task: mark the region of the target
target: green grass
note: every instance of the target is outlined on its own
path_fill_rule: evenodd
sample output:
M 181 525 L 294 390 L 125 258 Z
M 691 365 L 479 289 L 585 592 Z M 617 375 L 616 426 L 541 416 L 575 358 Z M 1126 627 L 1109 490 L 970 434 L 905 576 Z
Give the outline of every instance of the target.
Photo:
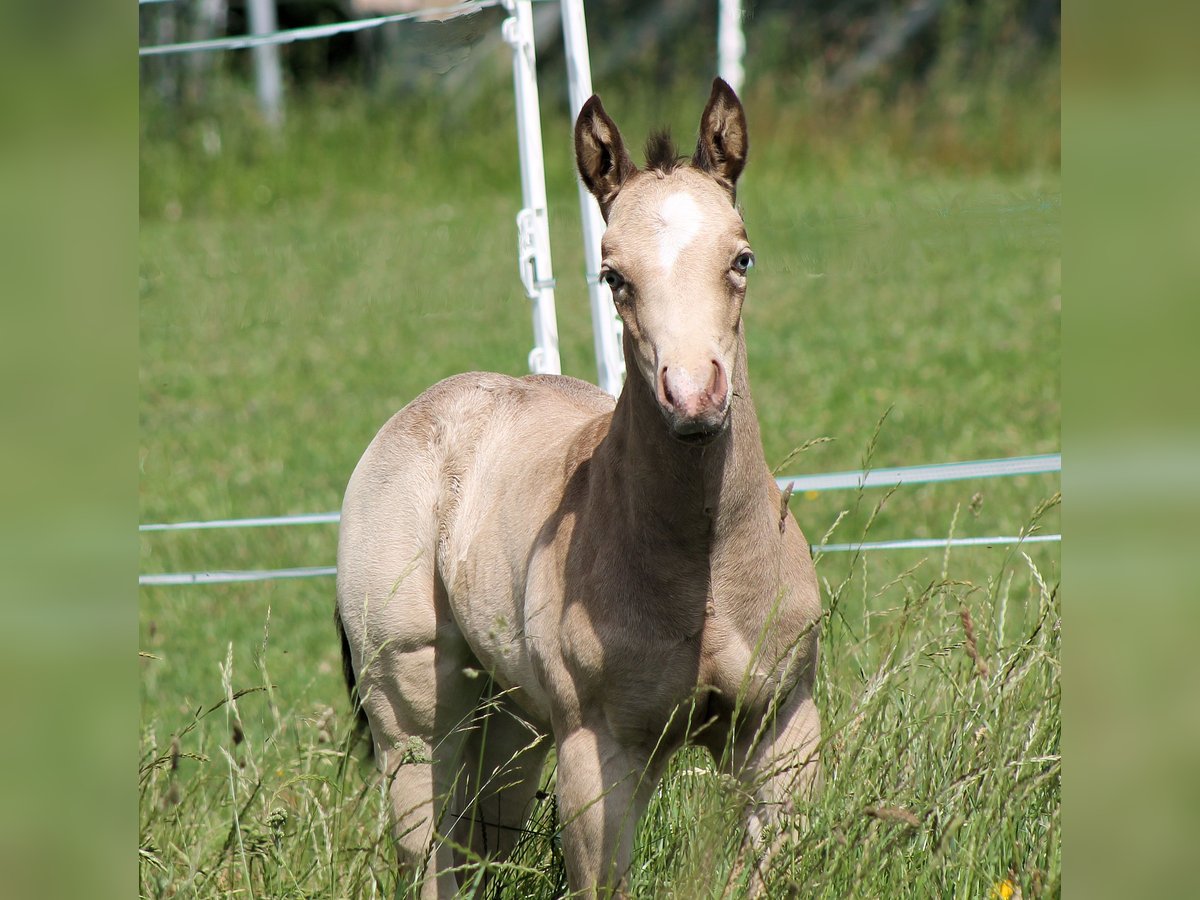
M 532 332 L 513 257 L 519 195 L 510 104 L 502 101 L 440 120 L 338 94 L 297 106 L 281 139 L 261 133 L 236 112 L 186 120 L 172 136 L 157 132 L 152 108 L 143 118 L 141 266 L 141 521 L 163 521 L 334 510 L 359 453 L 389 415 L 438 378 L 471 368 L 523 373 Z M 786 474 L 1005 456 L 1058 450 L 1060 179 L 1052 160 L 1012 148 L 1053 143 L 1039 131 L 1009 133 L 992 166 L 977 135 L 914 138 L 911 116 L 857 113 L 844 125 L 760 93 L 747 98 L 753 154 L 739 193 L 758 260 L 745 312 L 753 387 L 771 463 L 806 441 L 826 437 L 786 465 Z M 1058 547 L 827 556 L 819 561 L 826 609 L 818 699 L 826 730 L 826 787 L 772 878 L 781 895 L 984 897 L 1007 876 L 1027 895 L 1058 892 L 1060 831 Z M 148 588 L 141 591 L 142 708 L 141 889 L 144 896 L 367 896 L 392 893 L 394 877 L 384 806 L 366 768 L 341 765 L 349 723 L 332 623 L 331 579 L 212 587 Z M 1044 531 L 1058 531 L 1055 476 L 793 497 L 792 510 L 813 543 L 845 512 L 830 539 L 1015 534 L 1037 517 Z M 734 802 L 697 754 L 679 756 L 641 829 L 631 885 L 634 896 L 709 896 L 729 868 L 737 832 Z M 311 527 L 143 535 L 142 572 L 332 564 L 337 529 Z M 566 372 L 594 379 L 566 118 L 548 110 L 545 131 L 562 353 Z M 531 835 L 506 879 L 507 896 L 552 896 L 563 874 L 550 838 Z M 605 96 L 631 142 L 639 142 L 656 111 Z M 680 139 L 692 136 L 704 93 L 662 106 Z M 985 676 L 967 649 L 962 612 L 969 611 Z M 545 803 L 530 830 L 551 832 L 553 809 Z

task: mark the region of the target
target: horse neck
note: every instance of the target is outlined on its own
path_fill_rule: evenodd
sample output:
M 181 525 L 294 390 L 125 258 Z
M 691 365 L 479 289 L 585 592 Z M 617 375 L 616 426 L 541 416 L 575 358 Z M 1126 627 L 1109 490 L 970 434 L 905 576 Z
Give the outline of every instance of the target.
M 598 485 L 610 503 L 617 504 L 626 528 L 643 539 L 652 538 L 663 545 L 710 550 L 737 532 L 746 537 L 747 526 L 767 519 L 758 514 L 769 501 L 769 481 L 756 413 L 748 383 L 744 335 L 739 324 L 738 344 L 731 381 L 734 394 L 728 429 L 707 446 L 693 447 L 672 438 L 653 392 L 640 375 L 634 360 L 630 335 L 626 332 L 624 346 L 628 376 L 614 412 L 609 432 L 596 450 L 594 461 L 603 483 Z

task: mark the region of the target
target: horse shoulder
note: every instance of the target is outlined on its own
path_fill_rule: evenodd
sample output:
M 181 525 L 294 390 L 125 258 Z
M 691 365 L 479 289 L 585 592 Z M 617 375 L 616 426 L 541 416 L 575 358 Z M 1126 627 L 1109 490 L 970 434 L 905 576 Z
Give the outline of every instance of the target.
M 714 570 L 713 597 L 704 636 L 702 680 L 727 697 L 751 692 L 764 701 L 777 690 L 789 691 L 800 677 L 809 677 L 815 664 L 821 615 L 819 591 L 808 544 L 791 515 L 781 518 L 773 512 L 770 529 L 750 529 L 723 554 Z
M 484 384 L 472 402 L 485 402 L 487 426 L 459 460 L 460 480 L 439 561 L 456 620 L 482 664 L 502 685 L 519 690 L 518 700 L 535 718 L 544 719 L 548 710 L 536 656 L 541 634 L 554 634 L 553 610 L 561 604 L 561 580 L 554 559 L 561 541 L 556 532 L 570 533 L 572 485 L 586 459 L 590 432 L 597 430 L 612 404 L 607 394 L 578 390 L 573 379 L 537 377 Z

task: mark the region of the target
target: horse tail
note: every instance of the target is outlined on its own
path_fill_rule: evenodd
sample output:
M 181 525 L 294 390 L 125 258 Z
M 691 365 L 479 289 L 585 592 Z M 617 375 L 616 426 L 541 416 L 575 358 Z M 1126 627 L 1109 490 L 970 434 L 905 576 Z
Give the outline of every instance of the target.
M 370 739 L 369 723 L 361 702 L 356 678 L 352 663 L 350 644 L 344 628 L 339 609 L 335 605 L 334 620 L 341 646 L 342 666 L 343 676 L 355 718 L 352 737 L 355 741 L 366 740 L 368 756 L 373 756 L 373 743 Z

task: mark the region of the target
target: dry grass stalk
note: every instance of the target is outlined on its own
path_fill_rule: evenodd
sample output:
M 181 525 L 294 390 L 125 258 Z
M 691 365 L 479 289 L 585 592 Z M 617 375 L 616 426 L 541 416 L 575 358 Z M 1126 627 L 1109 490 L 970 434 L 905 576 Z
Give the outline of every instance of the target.
M 879 805 L 865 808 L 864 813 L 869 816 L 880 820 L 896 822 L 915 827 L 920 826 L 920 819 L 910 811 L 900 807 Z
M 975 665 L 977 676 L 985 679 L 989 673 L 989 669 L 979 652 L 972 619 L 966 606 L 962 606 L 960 614 L 966 637 L 966 650 Z

